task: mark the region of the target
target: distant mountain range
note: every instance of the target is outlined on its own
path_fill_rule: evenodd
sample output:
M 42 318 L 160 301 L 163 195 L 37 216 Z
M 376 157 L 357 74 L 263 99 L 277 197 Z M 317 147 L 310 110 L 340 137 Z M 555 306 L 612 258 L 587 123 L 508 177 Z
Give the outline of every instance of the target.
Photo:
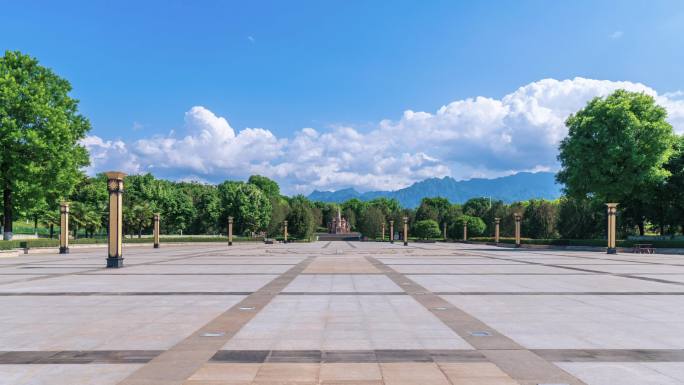
M 458 181 L 450 177 L 438 178 L 432 178 L 417 182 L 408 187 L 394 191 L 373 191 L 361 193 L 352 188 L 335 191 L 313 191 L 307 198 L 317 201 L 340 203 L 353 198 L 357 198 L 365 201 L 379 197 L 396 198 L 405 207 L 416 208 L 424 197 L 443 197 L 454 203 L 462 203 L 471 198 L 480 197 L 490 197 L 494 200 L 501 200 L 507 203 L 535 198 L 556 199 L 561 195 L 562 186 L 555 183 L 555 173 L 546 172 L 530 173 L 526 171 L 509 176 L 491 179 L 474 179 Z

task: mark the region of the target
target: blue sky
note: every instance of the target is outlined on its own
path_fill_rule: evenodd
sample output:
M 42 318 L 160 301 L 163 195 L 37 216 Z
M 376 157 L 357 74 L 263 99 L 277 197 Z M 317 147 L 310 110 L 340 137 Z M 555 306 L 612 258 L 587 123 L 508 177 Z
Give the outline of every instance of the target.
M 545 110 L 500 116 L 503 121 L 481 123 L 476 117 L 494 113 L 481 105 L 491 98 L 511 110 L 505 99 L 521 87 L 531 86 L 521 97 L 542 105 L 563 120 L 569 109 L 580 107 L 588 98 L 608 92 L 624 81 L 659 96 L 673 111 L 681 106 L 678 90 L 684 90 L 684 1 L 264 1 L 66 2 L 0 1 L 0 48 L 27 52 L 71 81 L 82 111 L 92 122 L 93 172 L 116 166 L 135 172 L 151 171 L 161 177 L 212 181 L 243 178 L 253 171 L 267 174 L 285 185 L 289 193 L 354 186 L 360 189 L 397 188 L 429 176 L 496 176 L 523 170 L 554 170 L 553 149 L 560 135 L 557 121 L 538 129 L 549 136 L 547 146 L 484 147 L 485 134 L 498 136 L 501 143 L 516 144 L 516 135 L 530 134 Z M 463 121 L 453 123 L 464 111 L 438 122 L 415 121 L 420 115 L 407 118 L 404 111 L 425 111 L 437 119 L 439 107 L 474 99 L 474 106 L 456 104 L 473 115 Z M 451 150 L 417 135 L 414 142 L 377 145 L 384 135 L 409 135 L 422 129 L 451 141 Z M 187 157 L 214 157 L 184 165 L 168 153 L 182 153 Z M 227 147 L 240 159 L 230 158 L 214 161 Z M 477 148 L 481 159 L 460 150 L 461 145 Z M 535 89 L 542 87 L 546 99 L 539 102 Z M 543 78 L 562 81 L 554 85 L 539 83 Z M 328 161 L 332 166 L 301 170 Z M 129 159 L 125 162 L 111 162 L 117 154 Z M 302 156 L 313 145 L 322 151 Z M 680 131 L 676 110 L 671 122 Z M 221 148 L 206 148 L 210 143 L 222 143 Z M 502 153 L 515 160 L 505 165 Z M 556 93 L 567 97 L 551 101 Z M 205 145 L 198 145 L 204 131 Z M 478 105 L 477 96 L 488 98 Z

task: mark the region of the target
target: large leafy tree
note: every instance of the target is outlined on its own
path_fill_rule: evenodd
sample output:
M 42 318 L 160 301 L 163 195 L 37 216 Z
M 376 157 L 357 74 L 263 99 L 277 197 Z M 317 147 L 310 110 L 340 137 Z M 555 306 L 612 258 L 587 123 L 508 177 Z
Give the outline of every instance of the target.
M 605 98 L 595 98 L 588 103 L 586 107 L 569 117 L 566 122 L 569 132 L 567 137 L 561 142 L 559 157 L 562 168 L 556 179 L 564 185 L 568 195 L 578 198 L 594 198 L 606 202 L 620 202 L 643 232 L 644 208 L 655 190 L 667 177 L 669 173 L 663 166 L 670 156 L 675 138 L 672 127 L 666 120 L 667 113 L 665 109 L 657 105 L 652 97 L 646 94 L 618 90 Z
M 42 203 L 53 205 L 58 199 L 68 196 L 74 186 L 82 177 L 80 169 L 89 163 L 87 150 L 78 143 L 90 129 L 89 121 L 78 112 L 78 101 L 70 97 L 71 86 L 68 81 L 58 76 L 51 70 L 40 65 L 36 59 L 16 51 L 8 51 L 0 59 L 0 188 L 3 194 L 4 239 L 12 239 L 12 222 L 17 212 L 29 209 Z
M 254 185 L 240 182 L 224 182 L 218 186 L 220 203 L 221 201 L 221 212 L 220 216 L 222 223 L 227 223 L 227 216 L 233 216 L 236 229 L 238 233 L 243 233 L 247 231 L 255 232 L 266 229 L 271 219 L 271 203 L 267 196 L 260 189 Z
M 292 198 L 289 203 L 290 205 L 290 209 L 287 216 L 288 224 L 288 232 L 298 239 L 309 239 L 313 236 L 315 229 L 315 221 L 311 211 L 312 204 L 304 197 L 300 195 Z
M 380 208 L 373 206 L 369 206 L 364 211 L 359 219 L 359 230 L 363 235 L 374 239 L 380 236 L 382 231 L 382 227 L 385 222 L 385 216 Z
M 413 235 L 421 239 L 429 239 L 436 238 L 440 237 L 440 231 L 439 224 L 435 220 L 429 219 L 422 220 L 415 222 L 412 229 L 413 231 Z
M 527 237 L 534 238 L 548 239 L 556 237 L 557 233 L 556 228 L 558 213 L 558 202 L 539 199 L 532 199 L 524 210 L 522 225 L 525 230 Z

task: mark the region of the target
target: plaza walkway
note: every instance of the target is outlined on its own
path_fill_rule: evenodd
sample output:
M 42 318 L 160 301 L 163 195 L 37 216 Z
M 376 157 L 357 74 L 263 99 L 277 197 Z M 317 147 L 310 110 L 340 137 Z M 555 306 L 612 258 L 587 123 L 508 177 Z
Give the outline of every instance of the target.
M 238 243 L 231 247 L 223 244 L 126 248 L 124 269 L 104 269 L 106 249 L 72 249 L 71 254 L 59 255 L 53 250 L 0 260 L 0 384 L 99 385 L 317 384 L 402 385 L 511 385 L 516 384 L 661 385 L 684 384 L 684 257 L 671 255 L 640 255 L 498 248 L 478 245 L 413 243 L 409 245 L 367 242 L 320 242 L 308 244 L 271 245 Z

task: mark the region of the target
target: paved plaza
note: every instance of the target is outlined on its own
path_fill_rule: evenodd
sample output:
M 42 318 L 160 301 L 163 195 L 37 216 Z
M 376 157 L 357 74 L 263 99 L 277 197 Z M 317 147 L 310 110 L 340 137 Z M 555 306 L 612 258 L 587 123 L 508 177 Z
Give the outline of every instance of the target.
M 448 243 L 413 243 L 408 245 L 368 242 L 319 242 L 307 244 L 208 244 L 196 245 L 128 246 L 124 253 L 126 268 L 105 270 L 106 248 L 73 248 L 67 256 L 50 250 L 0 260 L 0 384 L 99 385 L 166 385 L 321 384 L 398 385 L 415 384 L 512 385 L 516 384 L 661 385 L 684 384 L 684 256 L 617 254 L 547 250 L 516 249 Z

